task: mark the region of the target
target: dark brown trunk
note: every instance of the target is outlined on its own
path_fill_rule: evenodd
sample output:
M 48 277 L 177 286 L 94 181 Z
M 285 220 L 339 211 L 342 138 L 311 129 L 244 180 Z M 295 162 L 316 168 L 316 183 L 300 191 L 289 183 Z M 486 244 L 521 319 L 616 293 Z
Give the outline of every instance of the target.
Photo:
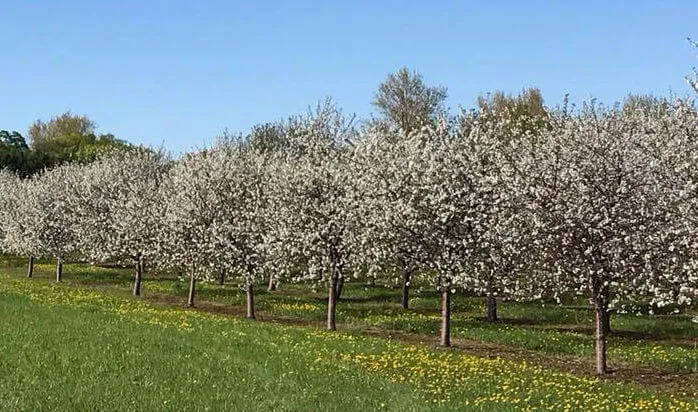
M 603 324 L 604 332 L 606 336 L 610 335 L 611 331 L 610 316 L 611 314 L 609 310 L 606 310 L 606 312 L 604 318 L 603 317 L 604 322 Z
M 246 318 L 251 319 L 255 319 L 254 304 L 254 295 L 253 286 L 251 283 L 247 285 L 246 290 L 246 303 L 247 309 Z
M 192 273 L 190 276 L 190 283 L 189 288 L 187 306 L 189 307 L 193 307 L 194 305 L 195 289 L 196 284 L 196 280 L 194 275 L 192 271 Z
M 63 268 L 63 264 L 61 259 L 59 258 L 57 258 L 56 269 L 56 282 L 62 282 Z
M 220 277 L 219 281 L 220 285 L 224 285 L 226 276 L 226 270 L 225 268 L 221 268 L 220 271 Z
M 327 329 L 332 331 L 336 331 L 336 314 L 337 292 L 337 284 L 338 279 L 336 273 L 334 270 L 330 278 L 330 282 L 328 294 L 328 302 L 327 325 Z
M 28 266 L 27 269 L 27 273 L 26 277 L 30 279 L 33 275 L 34 269 L 34 258 L 33 256 L 29 256 Z
M 607 373 L 606 344 L 606 332 L 604 326 L 606 322 L 607 312 L 607 308 L 603 299 L 595 297 L 594 301 L 595 311 L 595 331 L 596 367 L 597 374 L 603 374 Z
M 498 320 L 497 311 L 497 299 L 493 292 L 490 290 L 487 295 L 486 312 L 488 322 L 495 322 Z
M 268 286 L 267 291 L 272 292 L 270 291 L 275 291 L 277 287 L 276 281 L 274 277 L 273 272 L 269 277 L 269 282 Z
M 139 296 L 141 295 L 141 291 L 142 275 L 143 268 L 142 259 L 141 261 L 140 259 L 136 261 L 135 266 L 135 277 L 133 287 L 133 296 Z
M 407 269 L 404 269 L 403 274 L 402 296 L 401 297 L 401 305 L 403 309 L 408 309 L 409 305 L 409 289 L 410 285 L 411 271 Z
M 440 347 L 451 347 L 450 340 L 450 291 L 445 287 L 442 293 L 442 306 L 440 338 Z
M 336 300 L 339 301 L 341 297 L 343 289 L 344 281 L 344 277 L 339 277 L 341 278 L 338 278 L 335 284 L 335 286 Z

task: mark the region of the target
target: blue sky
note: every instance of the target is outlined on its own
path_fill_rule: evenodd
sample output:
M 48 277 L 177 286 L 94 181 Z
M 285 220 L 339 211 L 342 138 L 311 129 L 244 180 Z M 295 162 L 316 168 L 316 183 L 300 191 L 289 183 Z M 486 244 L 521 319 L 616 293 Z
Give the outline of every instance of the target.
M 372 113 L 372 94 L 386 75 L 404 65 L 422 73 L 427 82 L 449 87 L 449 107 L 472 107 L 478 95 L 495 90 L 515 92 L 529 86 L 540 87 L 547 102 L 556 105 L 567 92 L 576 102 L 593 96 L 609 104 L 631 93 L 688 94 L 684 77 L 697 62 L 696 53 L 684 38 L 698 35 L 698 1 L 475 1 L 352 1 L 332 2 L 288 1 L 0 1 L 0 52 L 0 128 L 25 132 L 32 121 L 68 111 L 89 116 L 98 123 L 100 132 L 111 132 L 130 141 L 160 146 L 179 152 L 209 143 L 226 128 L 243 132 L 256 123 L 276 120 L 304 111 L 320 99 L 331 95 L 346 112 L 364 117 Z

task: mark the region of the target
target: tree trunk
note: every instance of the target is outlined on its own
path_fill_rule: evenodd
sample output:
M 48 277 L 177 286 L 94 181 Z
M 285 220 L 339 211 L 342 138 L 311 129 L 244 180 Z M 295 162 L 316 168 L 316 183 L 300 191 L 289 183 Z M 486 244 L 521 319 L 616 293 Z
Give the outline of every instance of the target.
M 611 332 L 610 317 L 610 311 L 608 308 L 608 302 L 610 301 L 608 288 L 606 288 L 603 295 L 603 298 L 605 310 L 605 315 L 603 319 L 603 325 L 604 331 L 607 337 Z
M 409 305 L 409 289 L 410 285 L 411 271 L 407 269 L 404 269 L 403 274 L 402 296 L 401 297 L 401 305 L 403 309 L 408 309 Z
M 267 291 L 272 292 L 270 291 L 275 291 L 277 287 L 276 281 L 274 277 L 274 276 L 273 272 L 269 277 L 269 282 L 268 286 Z
M 33 275 L 34 269 L 34 256 L 29 256 L 29 260 L 27 269 L 27 273 L 26 277 L 30 279 Z
M 497 311 L 497 299 L 493 292 L 490 290 L 487 295 L 487 304 L 486 313 L 488 322 L 495 322 L 498 320 Z
M 246 318 L 251 319 L 255 319 L 254 306 L 254 296 L 253 285 L 249 282 L 246 288 L 246 304 L 247 308 Z
M 328 294 L 328 302 L 327 325 L 327 329 L 332 331 L 336 331 L 336 315 L 337 291 L 337 287 L 338 279 L 336 273 L 333 269 L 333 272 L 330 278 L 330 282 Z
M 56 282 L 62 282 L 63 266 L 63 264 L 61 258 L 57 258 L 56 267 Z
M 190 276 L 190 283 L 189 288 L 187 306 L 189 307 L 193 307 L 194 305 L 195 289 L 196 284 L 196 280 L 193 271 Z
M 141 296 L 141 288 L 143 268 L 142 260 L 138 259 L 135 264 L 135 277 L 133 287 L 133 296 Z
M 344 278 L 343 277 L 339 277 L 336 282 L 335 286 L 336 299 L 338 302 L 341 297 L 343 289 L 344 282 Z
M 603 320 L 604 320 L 603 326 L 605 335 L 607 336 L 610 335 L 611 331 L 610 317 L 611 313 L 608 309 L 606 312 Z
M 442 293 L 442 313 L 440 337 L 440 347 L 451 347 L 450 340 L 450 291 L 445 287 Z
M 225 268 L 221 268 L 220 271 L 220 279 L 219 281 L 220 285 L 224 285 L 225 281 L 226 274 L 226 270 Z
M 605 326 L 607 315 L 607 308 L 605 302 L 602 298 L 595 297 L 594 301 L 595 311 L 595 328 L 596 330 L 595 334 L 596 360 L 596 368 L 597 374 L 603 374 L 607 373 L 606 350 L 606 335 Z

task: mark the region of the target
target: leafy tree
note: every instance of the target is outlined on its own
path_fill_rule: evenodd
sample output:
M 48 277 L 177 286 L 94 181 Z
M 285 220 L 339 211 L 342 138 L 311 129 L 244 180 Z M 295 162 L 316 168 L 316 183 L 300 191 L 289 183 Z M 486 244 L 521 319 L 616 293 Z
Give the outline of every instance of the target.
M 28 134 L 32 147 L 38 151 L 46 151 L 44 145 L 62 136 L 79 135 L 87 135 L 94 134 L 96 127 L 95 122 L 86 116 L 75 115 L 68 111 L 62 114 L 52 117 L 49 121 L 45 122 L 41 120 L 35 121 L 29 128 Z
M 447 96 L 447 91 L 446 87 L 427 86 L 424 82 L 421 74 L 403 67 L 395 73 L 389 74 L 386 79 L 379 87 L 374 97 L 373 104 L 378 110 L 387 124 L 401 130 L 406 134 L 410 133 L 425 125 L 432 124 L 444 110 L 444 102 Z
M 124 141 L 117 139 L 112 134 L 107 134 L 96 136 L 92 134 L 83 135 L 79 134 L 70 134 L 68 135 L 62 135 L 42 143 L 40 147 L 36 149 L 36 155 L 41 162 L 47 167 L 51 167 L 69 162 L 88 163 L 93 161 L 112 150 L 128 148 L 130 145 Z
M 504 133 L 500 138 L 506 138 L 520 130 L 538 133 L 544 130 L 548 127 L 548 113 L 540 90 L 535 88 L 524 89 L 518 96 L 507 95 L 499 90 L 484 97 L 482 96 L 477 99 L 477 113 L 484 119 L 488 119 L 492 121 L 500 122 L 500 127 Z M 504 128 L 504 122 L 509 122 L 510 128 Z M 460 127 L 467 127 L 467 122 Z
M 39 164 L 43 167 L 52 167 L 68 162 L 78 162 L 85 163 L 93 161 L 103 154 L 113 149 L 125 148 L 130 146 L 127 142 L 117 139 L 111 134 L 95 134 L 96 124 L 86 116 L 75 115 L 68 111 L 45 122 L 38 120 L 30 127 L 28 133 L 31 143 L 31 147 Z
M 19 133 L 15 131 L 11 132 L 4 130 L 0 130 L 0 168 L 6 168 L 24 177 L 28 176 L 35 172 L 38 168 L 36 157 L 27 145 L 23 136 Z

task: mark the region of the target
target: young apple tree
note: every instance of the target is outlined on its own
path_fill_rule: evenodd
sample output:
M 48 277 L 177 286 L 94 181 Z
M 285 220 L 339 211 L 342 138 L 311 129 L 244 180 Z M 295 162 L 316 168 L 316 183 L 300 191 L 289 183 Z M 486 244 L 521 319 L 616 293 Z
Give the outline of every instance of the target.
M 244 141 L 228 140 L 223 139 L 212 149 L 225 155 L 226 162 L 218 166 L 225 168 L 224 173 L 225 178 L 221 185 L 221 203 L 223 208 L 220 212 L 225 240 L 223 244 L 223 255 L 220 263 L 226 271 L 239 274 L 245 291 L 247 304 L 246 318 L 255 319 L 254 304 L 254 284 L 263 278 L 269 270 L 269 239 L 270 227 L 273 211 L 269 206 L 267 191 L 269 153 L 266 148 L 248 144 Z
M 158 246 L 159 262 L 162 266 L 175 268 L 188 274 L 189 278 L 188 306 L 194 306 L 195 290 L 197 280 L 208 280 L 213 278 L 225 257 L 229 229 L 225 215 L 224 193 L 227 187 L 227 172 L 228 158 L 225 151 L 205 149 L 199 152 L 186 154 L 170 168 L 167 178 L 160 191 L 165 206 L 164 227 L 158 238 Z
M 294 280 L 308 279 L 329 283 L 327 326 L 328 330 L 336 330 L 336 305 L 341 285 L 348 273 L 351 248 L 350 235 L 355 217 L 351 194 L 353 177 L 349 166 L 351 153 L 345 142 L 353 136 L 353 130 L 346 120 L 334 106 L 327 103 L 306 119 L 297 119 L 294 126 L 287 129 L 289 148 L 277 154 L 271 169 L 272 184 L 270 190 L 272 206 L 275 212 L 275 224 L 273 230 L 276 245 L 283 248 L 283 254 L 288 257 L 283 263 L 287 273 L 294 273 Z
M 529 146 L 524 157 L 529 160 L 520 168 L 527 177 L 528 203 L 541 261 L 549 270 L 537 272 L 542 287 L 554 285 L 556 295 L 571 291 L 588 294 L 595 310 L 596 334 L 596 369 L 599 374 L 607 373 L 606 340 L 609 309 L 615 305 L 641 299 L 644 294 L 656 294 L 663 282 L 657 274 L 661 272 L 676 273 L 677 265 L 683 263 L 676 258 L 672 229 L 683 225 L 678 209 L 683 201 L 681 196 L 676 197 L 677 181 L 666 169 L 670 159 L 676 158 L 675 145 L 667 144 L 678 129 L 662 127 L 653 114 L 638 109 L 624 113 L 617 109 L 605 109 L 589 105 L 576 114 L 564 112 L 555 114 L 551 132 Z M 695 136 L 696 122 L 686 125 Z
M 361 218 L 356 221 L 356 245 L 358 249 L 353 256 L 357 263 L 368 268 L 371 276 L 380 276 L 398 280 L 402 284 L 401 305 L 406 310 L 409 305 L 409 291 L 412 275 L 425 266 L 424 241 L 422 234 L 419 230 L 415 205 L 416 198 L 410 196 L 413 184 L 411 171 L 406 163 L 409 159 L 405 152 L 408 146 L 399 142 L 407 138 L 403 132 L 384 131 L 374 128 L 364 130 L 360 138 L 355 144 L 352 166 L 355 179 L 356 212 Z
M 61 282 L 63 271 L 63 263 L 66 258 L 76 256 L 79 252 L 79 244 L 75 229 L 80 222 L 75 221 L 70 206 L 73 202 L 75 194 L 73 190 L 81 172 L 81 165 L 65 165 L 45 172 L 22 182 L 19 191 L 15 192 L 19 200 L 16 205 L 22 202 L 23 212 L 15 215 L 20 216 L 15 222 L 15 227 L 11 231 L 12 235 L 9 239 L 9 248 L 17 253 L 25 254 L 34 257 L 53 257 L 56 261 L 56 281 Z
M 134 268 L 133 296 L 140 296 L 144 263 L 154 258 L 157 248 L 156 240 L 158 233 L 162 230 L 163 204 L 158 194 L 168 168 L 169 160 L 164 153 L 143 148 L 131 148 L 112 152 L 100 159 L 83 167 L 82 176 L 75 188 L 77 195 L 71 209 L 80 223 L 76 228 L 83 253 L 93 261 L 106 262 L 121 262 L 131 264 Z
M 516 153 L 515 139 L 503 141 L 486 126 L 474 124 L 467 133 L 456 132 L 450 122 L 442 121 L 436 128 L 424 128 L 418 133 L 414 133 L 400 143 L 405 145 L 403 159 L 386 167 L 401 169 L 409 175 L 405 194 L 393 198 L 393 206 L 387 209 L 401 213 L 395 220 L 411 221 L 411 231 L 419 235 L 420 248 L 425 256 L 424 261 L 433 272 L 435 286 L 442 296 L 442 321 L 440 342 L 442 346 L 450 346 L 450 298 L 455 289 L 461 288 L 488 293 L 491 309 L 495 306 L 491 303 L 497 293 L 512 292 L 519 271 L 526 230 L 522 230 L 522 221 L 517 192 L 510 190 L 516 183 L 512 155 Z

